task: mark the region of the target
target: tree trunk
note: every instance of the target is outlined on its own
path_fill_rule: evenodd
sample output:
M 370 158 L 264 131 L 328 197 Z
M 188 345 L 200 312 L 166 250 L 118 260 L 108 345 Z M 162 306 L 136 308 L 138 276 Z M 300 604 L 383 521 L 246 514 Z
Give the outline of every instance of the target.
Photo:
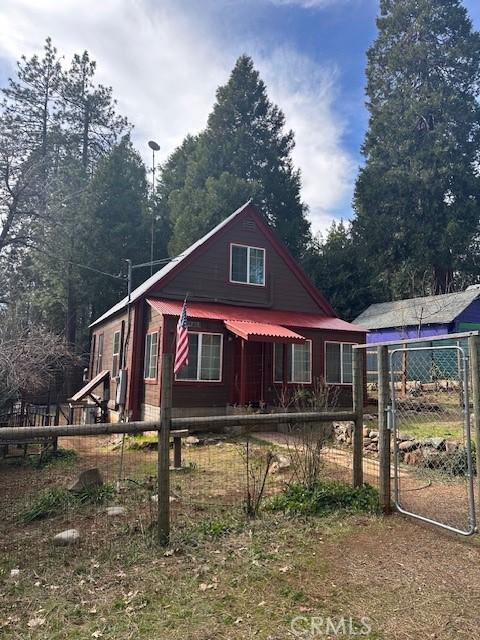
M 433 265 L 434 285 L 434 294 L 442 294 L 447 293 L 452 291 L 453 281 L 453 272 L 452 268 L 444 265 Z

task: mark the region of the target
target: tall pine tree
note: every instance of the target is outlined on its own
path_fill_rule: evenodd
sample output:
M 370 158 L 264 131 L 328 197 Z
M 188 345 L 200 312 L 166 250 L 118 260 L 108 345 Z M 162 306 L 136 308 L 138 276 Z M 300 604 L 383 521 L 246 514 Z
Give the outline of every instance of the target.
M 293 167 L 290 155 L 294 145 L 293 133 L 285 130 L 285 119 L 281 110 L 269 101 L 265 85 L 249 57 L 244 55 L 238 59 L 227 84 L 217 89 L 217 100 L 209 117 L 206 130 L 187 144 L 186 153 L 177 154 L 180 167 L 170 161 L 165 168 L 162 184 L 176 184 L 169 192 L 162 194 L 166 200 L 172 225 L 171 253 L 177 253 L 193 242 L 215 224 L 227 216 L 251 196 L 297 258 L 302 257 L 310 240 L 309 224 L 306 218 L 306 208 L 300 197 L 300 175 Z M 177 177 L 177 185 L 172 173 Z
M 472 25 L 460 0 L 381 0 L 377 39 L 368 52 L 367 83 L 368 109 L 370 113 L 369 128 L 362 148 L 366 161 L 356 182 L 354 232 L 371 262 L 372 278 L 383 280 L 387 297 L 415 293 L 416 282 L 424 283 L 426 276 L 431 283 L 431 291 L 436 293 L 448 290 L 454 285 L 460 262 L 476 231 L 480 215 L 479 145 L 480 141 L 480 35 L 472 30 Z

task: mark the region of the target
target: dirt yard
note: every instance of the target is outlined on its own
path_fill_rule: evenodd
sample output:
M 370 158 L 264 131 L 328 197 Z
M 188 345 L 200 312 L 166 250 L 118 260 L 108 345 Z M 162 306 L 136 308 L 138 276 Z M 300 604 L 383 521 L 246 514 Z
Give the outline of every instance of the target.
M 126 509 L 125 517 L 106 518 L 104 504 L 71 508 L 53 517 L 26 524 L 20 518 L 41 490 L 67 484 L 81 468 L 95 464 L 112 483 L 118 475 L 119 452 L 110 441 L 61 442 L 82 452 L 79 459 L 41 469 L 28 466 L 0 465 L 0 637 L 7 639 L 134 639 L 213 640 L 365 637 L 378 640 L 434 638 L 439 640 L 480 639 L 480 546 L 477 538 L 462 539 L 394 515 L 390 517 L 339 515 L 320 518 L 292 518 L 266 512 L 256 521 L 246 521 L 239 507 L 242 497 L 242 444 L 231 442 L 212 442 L 209 446 L 184 449 L 185 472 L 172 473 L 172 541 L 168 550 L 157 546 L 149 527 L 155 510 L 149 476 L 155 469 L 156 451 L 126 451 L 124 463 L 125 474 L 136 481 L 126 483 L 114 500 Z M 52 534 L 73 525 L 82 530 L 81 544 L 66 548 L 52 546 Z M 272 479 L 271 492 L 279 491 L 283 481 L 281 475 Z M 338 464 L 339 478 L 346 469 Z

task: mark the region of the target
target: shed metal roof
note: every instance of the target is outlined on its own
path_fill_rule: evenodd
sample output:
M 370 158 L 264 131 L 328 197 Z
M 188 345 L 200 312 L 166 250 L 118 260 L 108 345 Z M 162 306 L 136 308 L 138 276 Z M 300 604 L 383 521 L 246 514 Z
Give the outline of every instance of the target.
M 357 317 L 353 322 L 370 330 L 434 324 L 448 324 L 452 322 L 475 300 L 480 296 L 480 290 L 476 288 L 469 288 L 464 291 L 433 296 L 420 297 L 389 302 L 373 304 Z

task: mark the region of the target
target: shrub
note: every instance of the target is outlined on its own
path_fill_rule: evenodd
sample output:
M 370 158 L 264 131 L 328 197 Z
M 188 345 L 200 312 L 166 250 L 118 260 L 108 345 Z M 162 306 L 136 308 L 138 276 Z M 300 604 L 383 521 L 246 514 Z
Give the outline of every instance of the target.
M 66 511 L 70 505 L 73 497 L 71 493 L 65 489 L 54 488 L 46 491 L 39 496 L 30 508 L 23 513 L 22 517 L 22 521 L 26 523 L 54 516 Z
M 42 493 L 26 511 L 22 514 L 21 519 L 25 523 L 56 516 L 70 509 L 74 509 L 85 504 L 99 504 L 109 500 L 115 495 L 116 491 L 114 485 L 108 483 L 85 489 L 80 493 L 74 493 L 62 488 L 56 488 L 50 489 Z
M 379 509 L 378 491 L 370 485 L 355 488 L 339 482 L 319 482 L 310 487 L 300 484 L 294 484 L 287 486 L 283 493 L 271 499 L 265 508 L 274 511 L 282 511 L 290 515 L 327 515 L 336 511 L 377 513 Z
M 48 451 L 43 455 L 39 461 L 35 461 L 36 466 L 38 466 L 42 468 L 57 464 L 63 464 L 67 465 L 76 461 L 78 457 L 78 455 L 76 451 L 72 449 L 65 449 L 59 448 L 53 451 Z

